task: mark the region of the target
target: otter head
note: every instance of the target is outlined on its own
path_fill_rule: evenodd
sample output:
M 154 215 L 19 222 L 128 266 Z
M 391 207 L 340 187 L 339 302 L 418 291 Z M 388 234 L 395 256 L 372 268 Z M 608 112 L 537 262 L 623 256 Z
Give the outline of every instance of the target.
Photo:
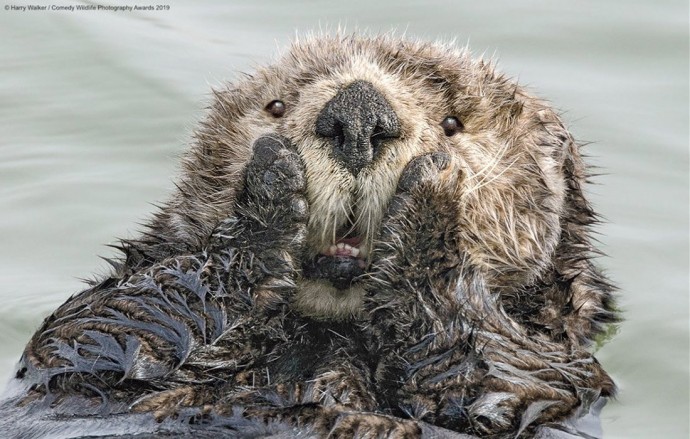
M 531 287 L 556 269 L 567 270 L 587 259 L 577 257 L 590 251 L 586 229 L 593 216 L 579 189 L 585 174 L 575 143 L 553 110 L 506 77 L 496 73 L 490 63 L 472 59 L 467 51 L 444 45 L 406 41 L 390 37 L 331 36 L 296 41 L 288 53 L 275 64 L 257 71 L 234 87 L 217 91 L 210 115 L 197 135 L 197 144 L 188 157 L 180 194 L 165 211 L 167 227 L 181 240 L 200 240 L 227 211 L 254 140 L 263 134 L 277 133 L 291 140 L 305 163 L 310 207 L 307 246 L 295 304 L 305 314 L 327 318 L 342 318 L 358 312 L 363 293 L 356 279 L 365 272 L 375 236 L 404 167 L 416 156 L 439 150 L 450 155 L 457 178 L 458 229 L 463 250 L 484 273 L 488 284 L 506 294 Z M 559 258 L 557 247 L 565 256 Z

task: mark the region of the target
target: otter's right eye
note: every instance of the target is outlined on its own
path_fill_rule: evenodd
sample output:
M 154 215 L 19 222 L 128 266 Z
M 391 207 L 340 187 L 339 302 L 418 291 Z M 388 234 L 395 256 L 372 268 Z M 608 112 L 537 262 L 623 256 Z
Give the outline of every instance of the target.
M 269 112 L 273 117 L 278 118 L 282 117 L 284 114 L 286 109 L 285 105 L 282 101 L 278 100 L 272 100 L 264 109 Z
M 463 130 L 464 126 L 461 121 L 457 118 L 453 116 L 448 116 L 440 124 L 444 130 L 445 135 L 449 137 Z

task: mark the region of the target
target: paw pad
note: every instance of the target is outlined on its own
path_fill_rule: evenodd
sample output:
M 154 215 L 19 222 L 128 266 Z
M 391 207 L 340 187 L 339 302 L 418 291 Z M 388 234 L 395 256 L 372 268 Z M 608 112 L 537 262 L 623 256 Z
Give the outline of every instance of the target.
M 414 158 L 405 168 L 399 180 L 398 187 L 398 192 L 408 192 L 417 186 L 425 182 L 432 181 L 437 178 L 439 173 L 449 168 L 451 164 L 451 158 L 447 153 L 439 152 L 434 152 Z
M 254 154 L 248 165 L 246 179 L 248 192 L 260 199 L 276 200 L 303 191 L 306 186 L 306 179 L 304 173 L 304 167 L 298 154 L 291 147 L 289 140 L 279 136 L 262 136 L 254 143 Z

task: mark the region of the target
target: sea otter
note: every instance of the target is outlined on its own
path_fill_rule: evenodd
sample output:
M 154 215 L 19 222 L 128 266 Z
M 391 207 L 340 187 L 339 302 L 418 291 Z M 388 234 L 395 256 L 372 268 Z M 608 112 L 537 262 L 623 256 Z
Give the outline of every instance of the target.
M 68 300 L 44 321 L 25 349 L 13 384 L 15 391 L 3 407 L 41 413 L 41 431 L 58 431 L 59 420 L 99 420 L 98 427 L 136 418 L 135 430 L 116 430 L 116 434 L 176 434 L 245 437 L 290 432 L 317 437 L 443 437 L 531 437 L 587 413 L 594 400 L 614 394 L 614 383 L 587 349 L 608 324 L 615 321 L 612 286 L 590 260 L 596 253 L 589 235 L 597 217 L 581 191 L 588 175 L 575 142 L 556 113 L 544 102 L 463 49 L 384 36 L 317 36 L 296 42 L 278 62 L 233 85 L 214 91 L 214 100 L 183 163 L 183 173 L 176 192 L 137 239 L 122 242 L 123 257 L 110 274 Z

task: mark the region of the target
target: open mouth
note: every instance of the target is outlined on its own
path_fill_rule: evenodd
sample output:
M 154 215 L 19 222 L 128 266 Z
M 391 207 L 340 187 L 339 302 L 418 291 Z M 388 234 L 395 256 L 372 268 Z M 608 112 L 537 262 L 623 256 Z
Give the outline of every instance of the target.
M 361 236 L 352 235 L 354 228 L 349 224 L 340 230 L 334 243 L 324 248 L 312 259 L 303 264 L 303 272 L 306 277 L 327 280 L 336 288 L 340 290 L 348 289 L 356 278 L 364 273 L 367 265 L 366 259 L 367 255 L 365 249 L 360 247 L 363 241 Z

